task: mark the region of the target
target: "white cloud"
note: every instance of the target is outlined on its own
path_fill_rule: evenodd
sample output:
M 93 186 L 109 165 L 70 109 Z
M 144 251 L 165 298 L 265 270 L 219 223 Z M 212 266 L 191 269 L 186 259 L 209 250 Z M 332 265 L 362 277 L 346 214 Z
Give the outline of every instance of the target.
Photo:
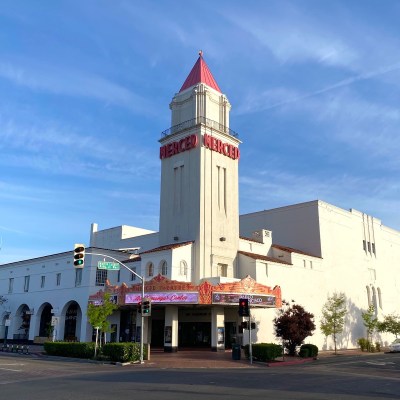
M 59 66 L 39 65 L 35 62 L 31 60 L 19 60 L 21 61 L 7 62 L 0 62 L 0 77 L 8 80 L 19 86 L 23 86 L 36 91 L 41 91 L 61 95 L 84 97 L 128 108 L 133 111 L 144 113 L 148 113 L 151 108 L 145 98 L 132 92 L 124 87 L 97 75 Z

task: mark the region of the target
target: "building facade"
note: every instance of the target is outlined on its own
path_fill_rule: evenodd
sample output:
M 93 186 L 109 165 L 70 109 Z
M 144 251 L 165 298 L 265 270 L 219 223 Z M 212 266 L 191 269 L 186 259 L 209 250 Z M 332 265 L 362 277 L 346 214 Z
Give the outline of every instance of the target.
M 119 309 L 109 318 L 113 332 L 107 338 L 113 341 L 136 341 L 140 339 L 141 316 L 138 310 L 143 285 L 137 275 L 143 277 L 145 297 L 151 299 L 152 307 L 151 316 L 144 318 L 144 342 L 169 352 L 188 347 L 202 347 L 218 350 L 230 348 L 233 343 L 248 344 L 250 331 L 242 329 L 242 322 L 248 319 L 238 315 L 238 303 L 241 298 L 248 299 L 255 328 L 251 334 L 251 342 L 276 342 L 272 323 L 284 299 L 300 304 L 315 315 L 316 332 L 306 340 L 323 348 L 331 348 L 333 344 L 319 330 L 321 309 L 327 298 L 335 292 L 345 292 L 349 311 L 339 347 L 354 348 L 359 337 L 365 336 L 361 312 L 373 304 L 379 317 L 400 312 L 397 300 L 400 296 L 400 232 L 387 228 L 377 219 L 354 210 L 346 211 L 321 201 L 315 201 L 239 216 L 238 168 L 241 140 L 229 125 L 230 102 L 220 89 L 201 54 L 192 70 L 171 103 L 171 127 L 161 134 L 159 155 L 161 166 L 160 221 L 158 232 L 124 225 L 99 231 L 97 224 L 92 224 L 84 269 L 74 269 L 71 252 L 0 265 L 0 292 L 8 300 L 0 308 L 0 339 L 43 342 L 49 335 L 58 340 L 92 341 L 93 328 L 88 324 L 86 310 L 88 302 L 100 304 L 105 290 L 111 294 Z M 102 270 L 98 263 L 109 259 L 117 260 L 124 266 L 119 270 Z M 379 336 L 376 340 L 391 341 L 389 336 Z

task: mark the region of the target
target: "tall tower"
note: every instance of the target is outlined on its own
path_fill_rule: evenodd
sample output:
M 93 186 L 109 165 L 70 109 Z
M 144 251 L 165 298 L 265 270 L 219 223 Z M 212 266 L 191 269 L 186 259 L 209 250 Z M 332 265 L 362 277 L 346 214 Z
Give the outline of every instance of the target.
M 194 250 L 192 268 L 194 281 L 198 282 L 204 278 L 220 276 L 234 277 L 239 236 L 238 183 L 239 141 L 236 134 L 229 129 L 229 114 L 231 106 L 227 98 L 221 91 L 200 52 L 200 56 L 177 94 L 173 97 L 170 107 L 172 114 L 171 128 L 164 132 L 160 141 L 161 177 L 160 218 L 160 245 L 194 240 Z

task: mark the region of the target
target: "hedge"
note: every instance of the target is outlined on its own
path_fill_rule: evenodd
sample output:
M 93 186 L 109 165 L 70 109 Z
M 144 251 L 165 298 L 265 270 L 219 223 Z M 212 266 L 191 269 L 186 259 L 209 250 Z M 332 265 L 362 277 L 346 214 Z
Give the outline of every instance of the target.
M 114 362 L 132 362 L 140 360 L 140 343 L 134 343 L 122 342 L 120 343 L 109 343 L 102 346 L 102 355 L 108 358 Z M 144 359 L 148 358 L 147 357 L 147 346 L 144 346 Z
M 56 356 L 89 359 L 94 358 L 95 343 L 91 342 L 46 342 L 44 345 L 44 349 L 47 354 Z M 132 362 L 140 360 L 140 343 L 127 343 L 109 343 L 104 345 L 98 349 L 98 356 L 103 356 L 114 362 Z M 144 346 L 144 359 L 147 359 L 147 346 Z
M 252 345 L 252 354 L 253 358 L 262 361 L 270 361 L 274 360 L 278 357 L 282 356 L 282 346 L 272 343 L 260 343 Z M 246 357 L 249 357 L 249 345 L 245 345 L 244 349 Z
M 91 342 L 44 342 L 44 349 L 47 354 L 57 356 L 68 357 L 89 359 L 94 357 L 95 343 Z

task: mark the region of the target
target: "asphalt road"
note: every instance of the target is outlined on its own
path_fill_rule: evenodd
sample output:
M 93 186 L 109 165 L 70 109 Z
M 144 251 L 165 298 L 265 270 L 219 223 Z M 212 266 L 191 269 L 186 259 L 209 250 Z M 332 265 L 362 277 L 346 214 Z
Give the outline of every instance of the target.
M 54 400 L 86 400 L 90 399 L 103 400 L 118 400 L 123 399 L 148 400 L 247 399 L 301 399 L 313 400 L 317 399 L 342 400 L 369 399 L 400 399 L 400 354 L 380 354 L 360 357 L 339 356 L 319 360 L 311 363 L 281 367 L 263 367 L 257 366 L 240 369 L 193 369 L 153 368 L 148 366 L 136 365 L 126 367 L 56 359 L 8 356 L 0 356 L 0 399 L 9 400 Z

